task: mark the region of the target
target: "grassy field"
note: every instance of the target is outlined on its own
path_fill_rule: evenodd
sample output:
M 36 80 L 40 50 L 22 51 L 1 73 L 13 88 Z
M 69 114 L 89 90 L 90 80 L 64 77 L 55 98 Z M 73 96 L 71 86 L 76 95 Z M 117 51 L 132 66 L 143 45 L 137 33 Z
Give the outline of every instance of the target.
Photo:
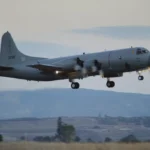
M 146 143 L 130 144 L 120 144 L 116 143 L 104 144 L 88 144 L 90 143 L 84 144 L 74 143 L 70 144 L 56 143 L 43 143 L 25 142 L 18 142 L 14 143 L 0 143 L 0 150 L 150 150 L 150 143 Z

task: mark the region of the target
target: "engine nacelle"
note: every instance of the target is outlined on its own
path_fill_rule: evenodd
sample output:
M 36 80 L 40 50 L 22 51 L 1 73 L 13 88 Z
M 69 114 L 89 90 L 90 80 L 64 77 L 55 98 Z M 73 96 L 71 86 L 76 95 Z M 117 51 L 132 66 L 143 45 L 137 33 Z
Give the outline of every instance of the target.
M 119 77 L 123 76 L 123 73 L 104 73 L 104 77 L 106 78 L 113 77 Z

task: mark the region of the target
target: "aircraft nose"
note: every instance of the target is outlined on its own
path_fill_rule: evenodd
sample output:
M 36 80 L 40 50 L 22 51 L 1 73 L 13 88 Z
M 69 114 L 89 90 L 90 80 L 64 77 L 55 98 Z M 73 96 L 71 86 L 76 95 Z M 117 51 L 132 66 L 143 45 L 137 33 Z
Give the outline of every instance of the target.
M 150 51 L 149 54 L 148 61 L 148 65 L 150 68 Z

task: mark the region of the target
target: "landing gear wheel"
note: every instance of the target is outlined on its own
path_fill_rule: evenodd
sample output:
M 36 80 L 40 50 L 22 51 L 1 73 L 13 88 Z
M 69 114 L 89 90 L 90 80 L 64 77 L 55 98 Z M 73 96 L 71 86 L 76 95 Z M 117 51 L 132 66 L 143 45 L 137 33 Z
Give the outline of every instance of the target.
M 144 76 L 138 76 L 138 80 L 143 80 L 144 78 Z
M 74 89 L 78 89 L 80 86 L 81 85 L 77 82 L 72 82 L 71 84 L 71 88 Z
M 108 85 L 106 86 L 110 88 L 115 86 L 115 82 L 113 81 L 107 81 L 106 85 Z
M 111 81 L 111 87 L 114 87 L 115 86 L 115 82 L 113 81 Z

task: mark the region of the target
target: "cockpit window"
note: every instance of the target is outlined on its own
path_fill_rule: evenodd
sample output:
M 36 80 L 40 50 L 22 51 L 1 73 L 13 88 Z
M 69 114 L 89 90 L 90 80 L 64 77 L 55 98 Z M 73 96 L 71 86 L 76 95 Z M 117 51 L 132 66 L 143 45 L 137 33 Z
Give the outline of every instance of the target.
M 137 54 L 141 54 L 141 49 L 138 48 L 137 50 Z
M 142 49 L 138 48 L 136 53 L 137 55 L 142 54 L 144 54 L 148 52 L 146 49 Z

